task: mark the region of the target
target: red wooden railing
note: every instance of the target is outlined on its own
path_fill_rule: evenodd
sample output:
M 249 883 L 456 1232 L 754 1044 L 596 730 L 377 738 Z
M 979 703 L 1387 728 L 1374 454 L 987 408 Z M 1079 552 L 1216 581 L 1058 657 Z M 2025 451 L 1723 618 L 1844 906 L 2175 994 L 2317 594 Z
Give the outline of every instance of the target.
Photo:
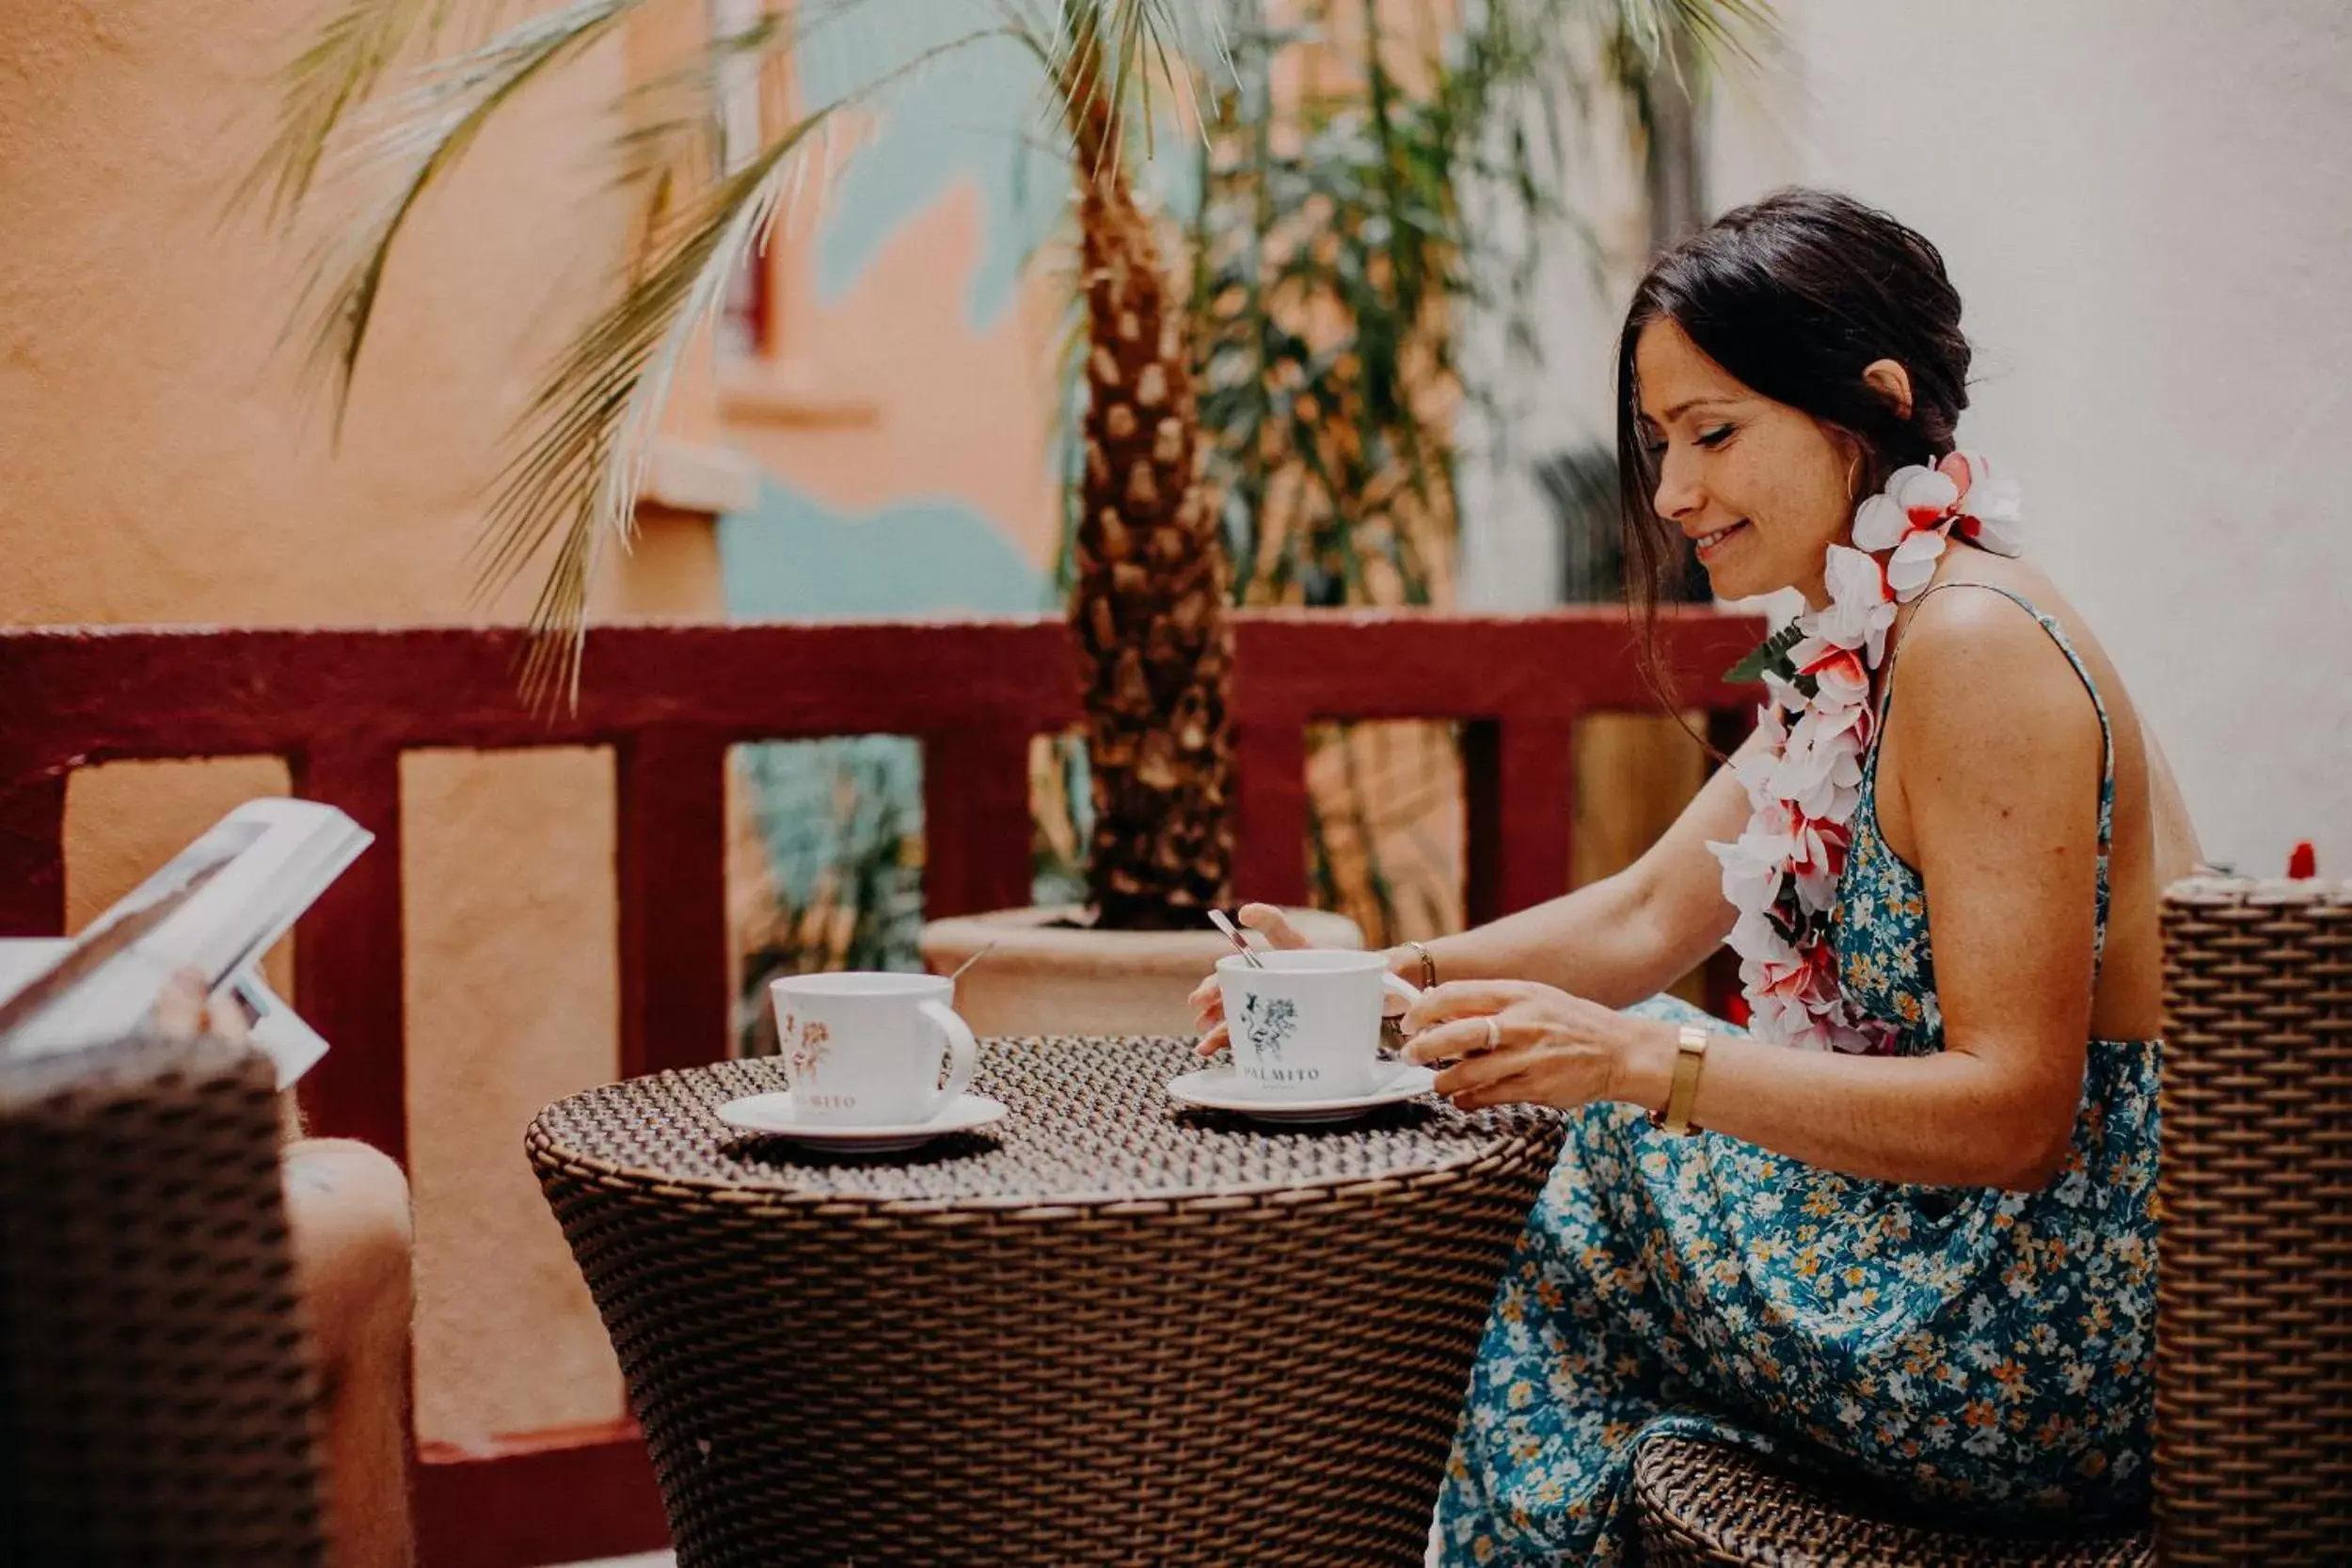
M 1058 620 L 958 623 L 628 626 L 592 632 L 578 709 L 550 719 L 522 711 L 513 693 L 519 634 L 506 629 L 40 629 L 0 631 L 0 937 L 63 932 L 66 784 L 73 768 L 109 761 L 273 753 L 288 759 L 296 794 L 335 803 L 378 835 L 376 844 L 305 917 L 295 949 L 297 1005 L 336 1047 L 304 1083 L 310 1127 L 406 1156 L 399 754 L 412 749 L 610 745 L 616 758 L 623 1076 L 704 1063 L 728 1051 L 724 783 L 727 748 L 740 741 L 884 733 L 916 736 L 924 750 L 927 913 L 950 914 L 1027 903 L 1030 873 L 1029 739 L 1076 722 L 1073 652 Z M 1234 673 L 1239 857 L 1250 895 L 1302 902 L 1307 893 L 1306 727 L 1320 719 L 1462 721 L 1469 918 L 1480 921 L 1565 892 L 1569 876 L 1572 730 L 1583 714 L 1654 709 L 1622 614 L 1576 610 L 1521 619 L 1447 617 L 1413 612 L 1251 612 L 1239 618 Z M 429 1564 L 521 1565 L 647 1549 L 667 1539 L 648 1464 L 633 1426 L 625 1422 L 508 1439 L 491 1453 L 424 1447 L 415 1468 L 421 1550 Z M 1661 621 L 1661 657 L 1682 701 L 1733 735 L 1752 697 L 1719 676 L 1763 631 L 1754 619 L 1687 609 Z

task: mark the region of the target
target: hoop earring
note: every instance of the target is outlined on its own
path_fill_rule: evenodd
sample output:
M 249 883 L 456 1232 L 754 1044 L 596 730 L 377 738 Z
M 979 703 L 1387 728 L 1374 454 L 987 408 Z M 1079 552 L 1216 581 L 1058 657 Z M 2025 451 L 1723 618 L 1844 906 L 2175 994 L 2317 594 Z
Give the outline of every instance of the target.
M 1850 464 L 1847 487 L 1850 506 L 1858 504 L 1860 499 L 1858 490 L 1862 459 L 1858 451 Z

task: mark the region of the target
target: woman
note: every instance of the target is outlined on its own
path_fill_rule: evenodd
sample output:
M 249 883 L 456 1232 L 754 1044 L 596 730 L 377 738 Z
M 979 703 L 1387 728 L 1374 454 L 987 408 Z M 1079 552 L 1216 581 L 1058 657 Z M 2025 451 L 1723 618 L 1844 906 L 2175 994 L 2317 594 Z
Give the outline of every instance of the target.
M 1625 1551 L 1622 1496 L 1639 1441 L 1656 1432 L 1708 1433 L 1853 1475 L 1944 1510 L 2101 1520 L 2145 1506 L 2151 1397 L 2159 890 L 2196 860 L 2177 795 L 2112 666 L 2051 581 L 2017 555 L 2016 494 L 1982 459 L 1952 452 L 1969 362 L 1957 297 L 1933 245 L 1886 215 L 1837 196 L 1796 190 L 1734 212 L 1660 259 L 1637 290 L 1619 344 L 1620 444 L 1629 556 L 1648 582 L 1691 546 L 1724 599 L 1796 587 L 1809 607 L 1789 638 L 1775 639 L 1758 730 L 1634 867 L 1548 904 L 1426 945 L 1438 982 L 1406 1018 L 1411 1059 L 1449 1062 L 1436 1086 L 1464 1108 L 1530 1101 L 1569 1110 L 1566 1145 L 1494 1304 L 1440 1499 L 1437 1535 L 1445 1561 L 1617 1561 Z M 1754 1037 L 1653 996 L 1727 940 L 1739 954 Z M 1243 916 L 1279 945 L 1299 940 L 1268 908 Z M 1203 987 L 1204 1053 L 1224 1043 L 1213 987 Z M 1398 973 L 1422 977 L 1422 951 L 1392 953 Z

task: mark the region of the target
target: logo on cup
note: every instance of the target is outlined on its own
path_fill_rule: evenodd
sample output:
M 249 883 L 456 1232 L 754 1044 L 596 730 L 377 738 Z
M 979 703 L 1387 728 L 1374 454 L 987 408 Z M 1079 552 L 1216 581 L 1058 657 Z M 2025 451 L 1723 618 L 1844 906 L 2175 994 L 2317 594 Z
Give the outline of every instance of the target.
M 1240 1021 L 1261 1058 L 1269 1063 L 1281 1061 L 1283 1051 L 1295 1035 L 1297 1024 L 1296 1007 L 1293 1000 L 1252 994 L 1245 1002 Z
M 805 1074 L 813 1073 L 825 1058 L 830 1036 L 827 1024 L 812 1020 L 800 1025 L 798 1040 L 787 1042 L 788 1066 L 795 1080 Z M 788 1034 L 794 1022 L 787 1016 L 785 1032 Z

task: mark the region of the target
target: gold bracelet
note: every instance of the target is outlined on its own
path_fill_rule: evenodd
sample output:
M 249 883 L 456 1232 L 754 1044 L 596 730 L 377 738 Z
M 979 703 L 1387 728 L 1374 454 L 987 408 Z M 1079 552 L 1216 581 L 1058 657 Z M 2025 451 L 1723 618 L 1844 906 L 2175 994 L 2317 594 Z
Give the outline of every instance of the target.
M 1691 1122 L 1691 1112 L 1709 1040 L 1708 1031 L 1696 1025 L 1685 1024 L 1678 1027 L 1676 1066 L 1664 1112 L 1651 1112 L 1651 1123 L 1673 1136 L 1687 1136 L 1700 1130 Z

